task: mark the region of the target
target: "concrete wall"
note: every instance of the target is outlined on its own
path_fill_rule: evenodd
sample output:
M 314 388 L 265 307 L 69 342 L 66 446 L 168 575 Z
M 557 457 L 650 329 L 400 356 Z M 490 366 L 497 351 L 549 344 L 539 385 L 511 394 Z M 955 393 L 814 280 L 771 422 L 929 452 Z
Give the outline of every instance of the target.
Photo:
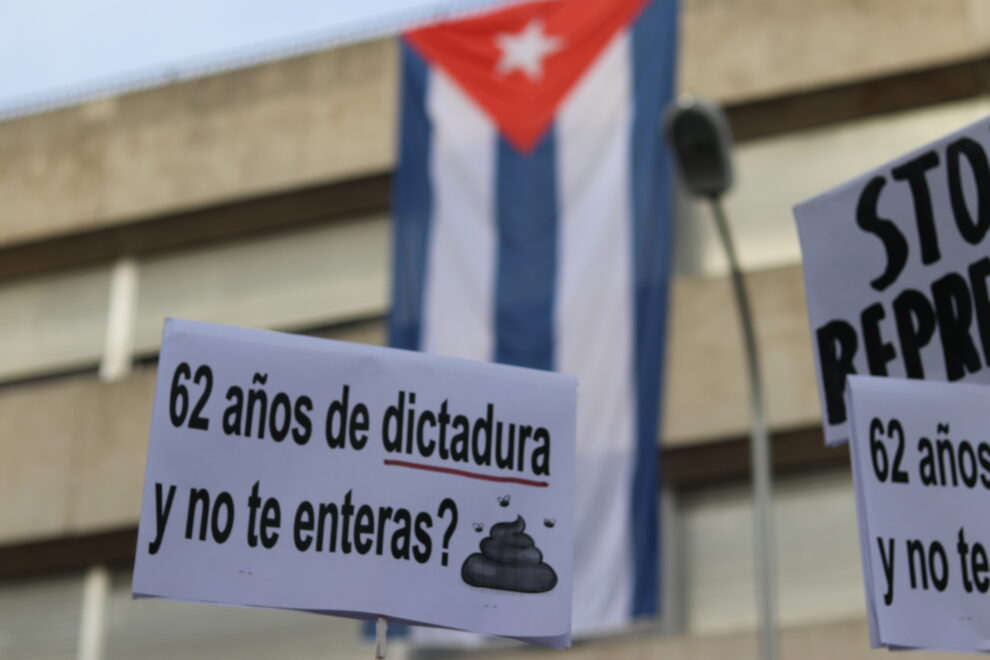
M 681 81 L 684 89 L 728 102 L 769 96 L 788 91 L 809 89 L 947 62 L 990 49 L 990 8 L 981 0 L 738 0 L 683 0 Z
M 395 98 L 395 50 L 393 42 L 373 42 L 16 120 L 0 124 L 0 198 L 5 202 L 0 217 L 0 244 L 19 242 L 110 225 L 153 214 L 383 170 L 391 163 Z
M 633 660 L 655 660 L 661 658 L 686 658 L 692 660 L 754 660 L 758 657 L 756 635 L 752 632 L 738 632 L 718 635 L 671 637 L 633 636 L 604 640 L 575 647 L 567 651 L 569 660 L 611 660 L 618 658 Z M 782 628 L 779 632 L 779 652 L 781 660 L 874 660 L 878 655 L 870 647 L 865 621 L 852 620 L 839 622 Z M 507 652 L 482 654 L 483 660 L 523 660 L 529 657 L 542 657 L 538 648 Z M 912 652 L 911 657 L 921 660 L 953 660 L 959 658 L 957 654 Z M 480 655 L 475 653 L 470 656 L 476 658 Z
M 678 279 L 673 289 L 665 380 L 666 386 L 663 406 L 665 443 L 677 445 L 745 434 L 748 425 L 748 385 L 740 329 L 730 282 L 726 277 Z M 820 416 L 801 271 L 797 265 L 748 274 L 748 281 L 764 379 L 767 391 L 767 413 L 772 428 L 780 430 L 806 427 L 819 423 Z
M 396 101 L 396 49 L 393 41 L 377 41 L 179 84 L 0 124 L 0 246 L 115 224 L 149 215 L 390 169 L 392 164 Z M 973 56 L 990 49 L 986 3 L 975 0 L 683 0 L 680 87 L 727 101 L 763 97 Z

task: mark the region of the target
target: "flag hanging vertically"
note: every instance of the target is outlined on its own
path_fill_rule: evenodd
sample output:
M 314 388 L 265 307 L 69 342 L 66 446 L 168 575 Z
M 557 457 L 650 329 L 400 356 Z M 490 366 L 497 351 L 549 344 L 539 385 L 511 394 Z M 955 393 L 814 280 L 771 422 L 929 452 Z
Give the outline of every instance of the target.
M 573 616 L 575 634 L 605 631 L 658 611 L 657 434 L 671 230 L 670 166 L 661 148 L 660 116 L 673 91 L 677 0 L 546 0 L 417 30 L 404 36 L 400 157 L 394 188 L 395 263 L 390 339 L 393 346 L 564 372 L 579 377 Z

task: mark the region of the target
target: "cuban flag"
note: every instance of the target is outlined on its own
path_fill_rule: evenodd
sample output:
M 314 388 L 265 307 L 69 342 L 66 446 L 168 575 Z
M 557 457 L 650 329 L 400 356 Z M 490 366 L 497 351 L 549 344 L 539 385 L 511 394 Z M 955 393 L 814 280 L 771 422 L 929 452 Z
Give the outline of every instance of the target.
M 658 417 L 671 239 L 671 175 L 660 132 L 660 115 L 671 97 L 675 67 L 676 0 L 549 0 L 518 5 L 405 33 L 402 42 L 402 98 L 399 166 L 394 185 L 394 274 L 390 342 L 395 347 L 566 372 L 579 378 L 573 605 L 574 634 L 605 632 L 658 612 Z

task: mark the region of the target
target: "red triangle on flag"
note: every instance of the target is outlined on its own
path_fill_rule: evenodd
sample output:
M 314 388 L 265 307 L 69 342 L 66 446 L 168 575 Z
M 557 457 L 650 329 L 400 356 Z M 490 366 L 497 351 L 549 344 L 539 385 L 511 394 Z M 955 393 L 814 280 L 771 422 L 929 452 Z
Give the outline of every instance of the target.
M 406 40 L 421 56 L 444 71 L 488 113 L 510 143 L 521 152 L 529 153 L 549 127 L 560 103 L 616 33 L 634 19 L 646 0 L 543 0 L 515 6 L 463 20 L 453 21 L 405 33 Z

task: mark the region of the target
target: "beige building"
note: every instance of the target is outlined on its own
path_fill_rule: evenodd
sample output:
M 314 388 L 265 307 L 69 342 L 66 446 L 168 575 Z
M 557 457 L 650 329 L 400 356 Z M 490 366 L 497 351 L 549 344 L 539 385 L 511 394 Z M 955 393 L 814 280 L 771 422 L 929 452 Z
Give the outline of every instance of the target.
M 370 658 L 353 621 L 305 615 L 130 600 L 130 579 L 162 317 L 171 316 L 381 343 L 388 299 L 390 174 L 394 164 L 397 52 L 394 41 L 384 39 L 0 123 L 0 658 Z M 679 88 L 723 102 L 737 137 L 737 185 L 727 202 L 754 297 L 774 446 L 780 638 L 783 658 L 866 657 L 868 650 L 853 498 L 846 453 L 823 447 L 791 205 L 990 112 L 990 5 L 984 0 L 683 0 Z M 755 658 L 755 614 L 747 462 L 747 398 L 739 336 L 722 258 L 705 210 L 684 202 L 678 238 L 663 429 L 665 614 L 662 621 L 626 635 L 578 643 L 570 657 Z M 517 657 L 546 652 L 510 646 L 482 652 L 485 657 Z M 394 646 L 389 657 L 432 657 L 432 652 Z

